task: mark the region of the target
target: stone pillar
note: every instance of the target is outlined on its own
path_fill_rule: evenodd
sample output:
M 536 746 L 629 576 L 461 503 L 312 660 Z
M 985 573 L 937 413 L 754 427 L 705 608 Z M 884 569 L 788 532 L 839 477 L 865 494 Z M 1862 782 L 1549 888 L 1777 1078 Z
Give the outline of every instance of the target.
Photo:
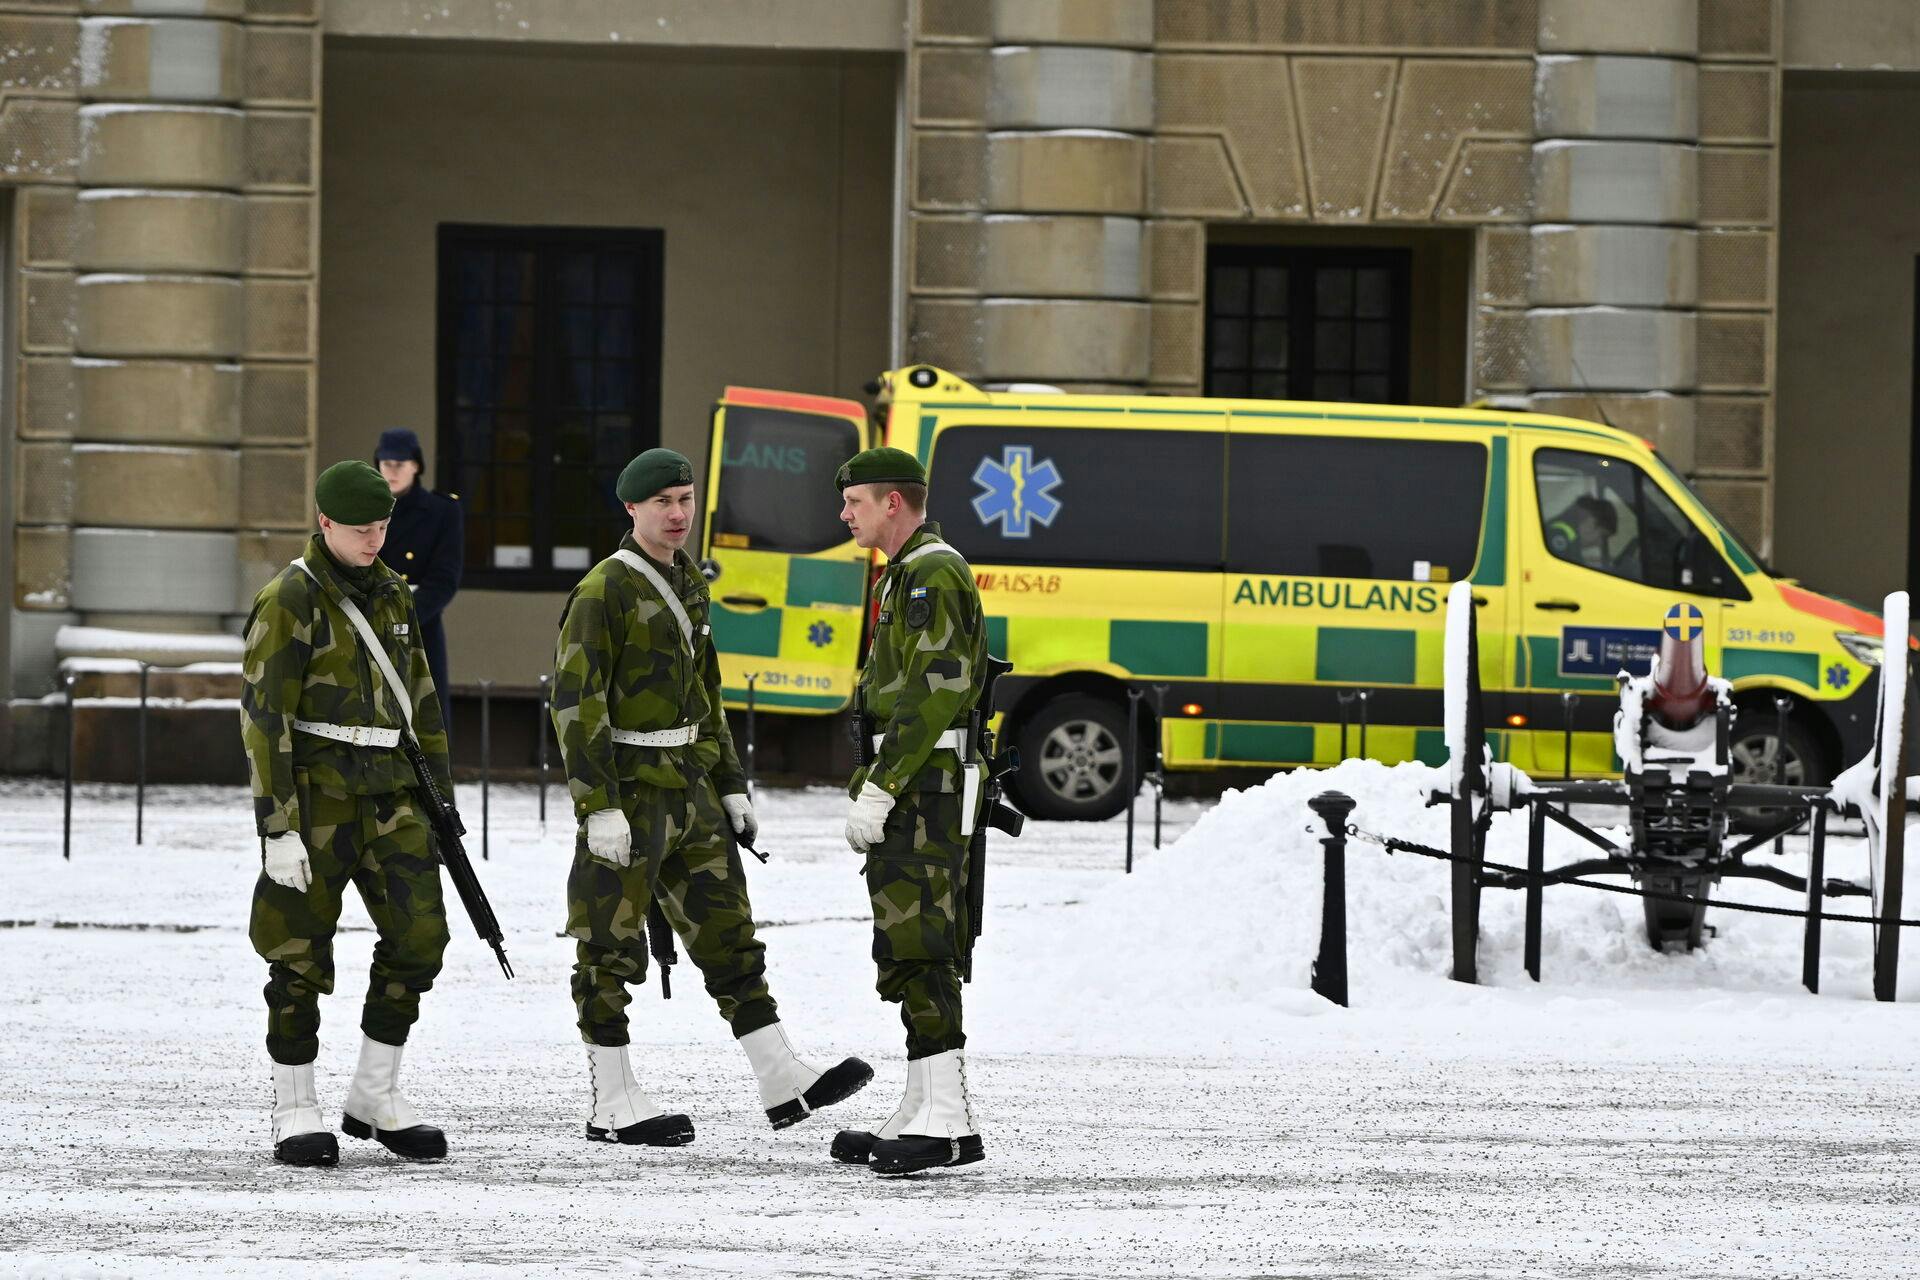
M 273 0 L 87 0 L 80 23 L 79 187 L 75 207 L 71 601 L 88 623 L 140 630 L 216 631 L 245 606 L 267 563 L 288 559 L 297 536 L 274 539 L 263 529 L 303 530 L 311 432 L 318 41 L 312 5 Z
M 1609 421 L 1654 440 L 1679 468 L 1691 469 L 1695 453 L 1698 280 L 1698 0 L 1542 0 L 1535 89 L 1534 197 L 1526 319 L 1527 365 L 1535 409 Z
M 1152 0 L 926 0 L 911 7 L 907 354 L 989 382 L 1041 381 L 1072 389 L 1138 388 L 1148 382 L 1150 361 L 1148 147 L 1153 124 Z

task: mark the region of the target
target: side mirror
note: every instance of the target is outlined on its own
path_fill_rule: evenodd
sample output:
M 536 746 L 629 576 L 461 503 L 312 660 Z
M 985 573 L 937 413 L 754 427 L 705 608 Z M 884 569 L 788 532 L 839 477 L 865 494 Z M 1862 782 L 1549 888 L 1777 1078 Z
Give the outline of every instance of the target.
M 710 583 L 716 580 L 721 574 L 722 570 L 720 564 L 712 558 L 707 558 L 699 561 L 698 568 L 704 578 Z

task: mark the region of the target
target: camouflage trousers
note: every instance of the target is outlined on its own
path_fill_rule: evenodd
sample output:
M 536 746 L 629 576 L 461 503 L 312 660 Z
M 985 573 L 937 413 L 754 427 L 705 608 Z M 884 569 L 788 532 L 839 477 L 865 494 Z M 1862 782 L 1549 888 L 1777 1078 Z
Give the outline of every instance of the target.
M 421 994 L 430 989 L 449 938 L 438 865 L 426 823 L 408 792 L 361 796 L 310 783 L 301 769 L 296 775 L 312 884 L 304 892 L 277 884 L 262 873 L 255 887 L 249 933 L 256 952 L 270 963 L 264 994 L 268 1010 L 267 1049 L 275 1062 L 294 1066 L 314 1061 L 318 1050 L 319 996 L 334 991 L 333 939 L 348 882 L 356 886 L 379 935 L 374 948 L 361 1025 L 366 1036 L 390 1045 L 402 1045 L 418 1015 Z
M 888 814 L 883 841 L 870 849 L 865 869 L 874 915 L 873 955 L 878 969 L 877 989 L 883 1001 L 900 1003 L 909 1060 L 964 1047 L 960 965 L 964 943 L 966 850 L 959 828 L 962 796 L 950 793 L 904 791 Z
M 715 788 L 705 775 L 695 775 L 683 790 L 630 782 L 622 788 L 622 805 L 632 829 L 632 863 L 625 869 L 590 855 L 581 832 L 569 878 L 567 933 L 578 941 L 571 987 L 584 1040 L 600 1046 L 629 1044 L 627 1009 L 632 997 L 627 987 L 644 982 L 649 958 L 645 926 L 649 906 L 657 890 L 662 911 L 702 975 L 706 989 L 737 1038 L 777 1021 L 777 1010 L 765 977 L 764 944 L 757 939 L 742 861 Z

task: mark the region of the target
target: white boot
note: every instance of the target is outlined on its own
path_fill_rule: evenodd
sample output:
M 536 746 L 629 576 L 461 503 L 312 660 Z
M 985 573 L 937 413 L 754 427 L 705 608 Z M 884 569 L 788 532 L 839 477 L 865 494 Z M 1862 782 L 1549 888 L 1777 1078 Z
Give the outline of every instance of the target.
M 872 1069 L 858 1058 L 848 1058 L 823 1073 L 797 1057 L 779 1021 L 738 1037 L 758 1078 L 761 1101 L 772 1126 L 777 1129 L 796 1124 L 817 1109 L 839 1102 L 861 1089 L 872 1077 Z
M 440 1159 L 446 1155 L 446 1140 L 441 1130 L 422 1124 L 410 1103 L 400 1091 L 398 1079 L 403 1047 L 385 1044 L 364 1035 L 358 1062 L 343 1111 L 342 1131 L 356 1138 L 375 1138 L 395 1153 L 412 1159 Z
M 905 1126 L 920 1113 L 927 1097 L 928 1059 L 908 1060 L 905 1086 L 902 1098 L 892 1115 L 875 1131 L 844 1130 L 838 1133 L 832 1143 L 830 1153 L 834 1159 L 845 1163 L 864 1164 L 868 1162 L 876 1142 L 898 1138 L 906 1130 Z
M 924 1093 L 915 1111 L 903 1123 L 898 1134 L 948 1138 L 970 1137 L 976 1133 L 966 1082 L 964 1050 L 950 1050 L 910 1062 L 909 1068 L 919 1067 L 923 1074 Z
M 637 1145 L 672 1146 L 692 1141 L 694 1135 L 690 1119 L 684 1115 L 668 1115 L 640 1088 L 631 1070 L 627 1046 L 603 1046 L 587 1043 L 593 1101 L 591 1117 L 585 1130 L 588 1140 Z
M 318 1104 L 312 1063 L 292 1066 L 275 1062 L 273 1068 L 276 1102 L 272 1117 L 273 1139 L 276 1146 L 290 1138 L 302 1135 L 327 1132 Z
M 936 1167 L 970 1164 L 984 1159 L 983 1142 L 976 1132 L 967 1087 L 964 1050 L 952 1050 L 909 1062 L 909 1090 L 911 1094 L 916 1070 L 922 1083 L 922 1094 L 895 1133 L 880 1137 L 872 1146 L 868 1162 L 871 1169 L 882 1175 L 909 1174 Z

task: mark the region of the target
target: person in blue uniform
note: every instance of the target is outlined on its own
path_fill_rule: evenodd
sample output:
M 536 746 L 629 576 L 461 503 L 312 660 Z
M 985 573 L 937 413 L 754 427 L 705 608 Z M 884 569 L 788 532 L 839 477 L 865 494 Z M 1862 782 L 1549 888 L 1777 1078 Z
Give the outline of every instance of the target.
M 417 435 L 410 429 L 395 428 L 382 431 L 373 457 L 396 500 L 379 558 L 411 586 L 422 633 L 421 638 L 449 734 L 452 726 L 452 705 L 443 612 L 459 588 L 464 560 L 464 523 L 461 509 L 456 499 L 429 491 L 422 481 L 423 455 Z

